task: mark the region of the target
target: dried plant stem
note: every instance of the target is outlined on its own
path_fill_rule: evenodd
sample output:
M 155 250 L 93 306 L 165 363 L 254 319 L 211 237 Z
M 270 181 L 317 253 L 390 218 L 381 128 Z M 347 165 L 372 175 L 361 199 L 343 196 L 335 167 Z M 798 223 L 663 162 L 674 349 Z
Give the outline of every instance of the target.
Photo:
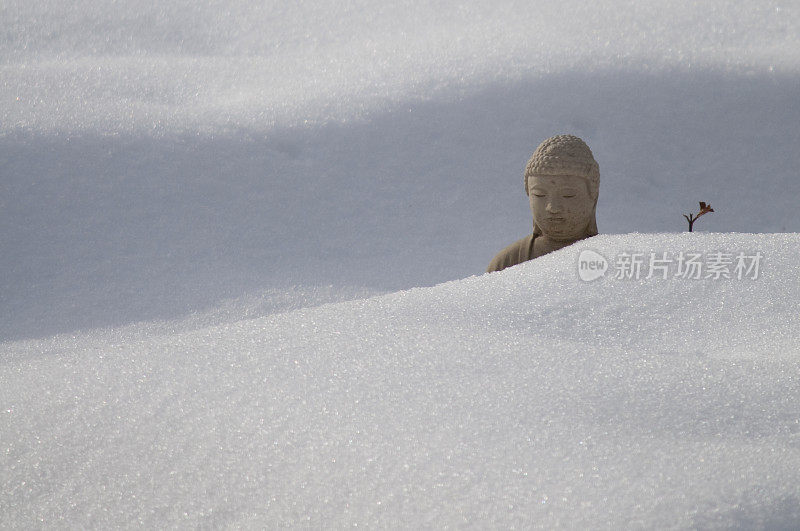
M 688 221 L 689 227 L 689 232 L 693 232 L 693 225 L 696 220 L 701 216 L 709 212 L 714 212 L 714 211 L 710 204 L 700 201 L 699 203 L 700 207 L 700 211 L 696 216 L 691 212 L 688 216 L 684 214 L 684 218 Z

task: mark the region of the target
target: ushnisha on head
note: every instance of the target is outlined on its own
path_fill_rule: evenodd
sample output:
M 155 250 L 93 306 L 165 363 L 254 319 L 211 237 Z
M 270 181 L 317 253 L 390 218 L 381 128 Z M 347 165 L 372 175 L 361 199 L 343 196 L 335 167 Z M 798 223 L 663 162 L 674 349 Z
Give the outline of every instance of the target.
M 555 135 L 540 144 L 527 164 L 524 177 L 526 193 L 529 197 L 534 223 L 534 234 L 544 236 L 554 241 L 569 242 L 596 235 L 598 231 L 595 217 L 595 213 L 599 190 L 599 167 L 590 149 L 580 138 L 570 135 Z

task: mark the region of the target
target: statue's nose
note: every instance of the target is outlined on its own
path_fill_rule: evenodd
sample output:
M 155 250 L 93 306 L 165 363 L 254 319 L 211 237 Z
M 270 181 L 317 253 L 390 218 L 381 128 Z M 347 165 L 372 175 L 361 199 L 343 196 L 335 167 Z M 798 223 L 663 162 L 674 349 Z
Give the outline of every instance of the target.
M 554 200 L 552 199 L 547 203 L 546 210 L 551 213 L 556 213 L 560 212 L 560 204 Z

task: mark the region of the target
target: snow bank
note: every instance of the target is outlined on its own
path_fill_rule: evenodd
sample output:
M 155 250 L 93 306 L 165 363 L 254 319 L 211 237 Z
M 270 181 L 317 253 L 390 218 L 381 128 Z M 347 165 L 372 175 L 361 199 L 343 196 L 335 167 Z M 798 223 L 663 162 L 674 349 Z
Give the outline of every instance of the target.
M 204 526 L 439 526 L 467 524 L 478 527 L 793 527 L 800 519 L 800 337 L 798 235 L 694 234 L 599 236 L 506 271 L 378 297 L 297 310 L 193 331 L 140 330 L 138 338 L 110 331 L 2 344 L 0 394 L 2 433 L 0 508 L 4 525 L 13 527 Z M 763 256 L 757 277 L 685 280 L 672 263 L 668 278 L 615 279 L 615 265 L 625 252 L 674 257 L 695 250 L 708 259 L 714 252 Z M 607 275 L 590 283 L 578 279 L 578 253 L 589 248 L 609 260 Z
M 427 527 L 795 527 L 800 518 L 798 355 L 799 132 L 800 10 L 793 2 L 662 1 L 464 2 L 302 1 L 294 2 L 135 0 L 125 2 L 9 0 L 0 7 L 0 426 L 0 527 L 338 526 Z M 591 146 L 602 169 L 597 238 L 500 274 L 477 277 L 497 250 L 531 230 L 522 181 L 524 163 L 541 140 L 559 132 L 578 134 Z M 738 279 L 614 279 L 616 260 L 625 252 L 762 255 L 760 277 Z M 700 230 L 770 234 L 629 234 L 684 230 L 683 218 L 702 199 L 717 210 L 697 224 Z M 610 262 L 606 277 L 587 283 L 578 280 L 578 251 L 591 248 Z
M 351 120 L 402 102 L 417 101 L 500 82 L 511 82 L 565 72 L 625 68 L 643 70 L 719 68 L 767 73 L 772 69 L 797 71 L 799 13 L 793 2 L 732 3 L 720 0 L 693 4 L 678 0 L 589 2 L 582 0 L 518 3 L 507 0 L 488 3 L 447 0 L 432 4 L 421 1 L 299 1 L 287 6 L 280 2 L 229 1 L 135 0 L 123 3 L 83 0 L 67 3 L 49 0 L 19 1 L 8 2 L 0 16 L 6 31 L 0 38 L 1 97 L 6 102 L 0 109 L 0 132 L 24 129 L 70 132 L 176 131 L 226 133 L 238 127 L 257 130 L 330 120 Z
M 227 299 L 261 300 L 257 314 L 305 303 L 303 295 L 283 306 L 288 294 L 312 294 L 313 301 L 339 301 L 358 293 L 379 293 L 434 284 L 482 272 L 497 249 L 530 231 L 530 217 L 521 185 L 523 167 L 539 141 L 565 131 L 585 138 L 600 164 L 602 179 L 597 219 L 601 233 L 683 231 L 683 217 L 703 199 L 718 211 L 701 222 L 706 231 L 800 232 L 798 105 L 800 9 L 791 2 L 664 1 L 548 2 L 447 2 L 320 1 L 291 3 L 139 0 L 126 2 L 5 1 L 0 16 L 0 227 L 0 339 L 19 339 L 217 312 Z
M 602 170 L 597 222 L 602 233 L 681 231 L 687 227 L 681 215 L 697 209 L 697 200 L 709 201 L 717 212 L 700 220 L 698 229 L 714 231 L 800 232 L 796 197 L 800 197 L 797 76 L 784 74 L 750 78 L 741 74 L 705 71 L 696 73 L 577 72 L 519 84 L 499 84 L 478 93 L 399 107 L 365 122 L 276 130 L 263 137 L 242 131 L 216 136 L 137 136 L 15 134 L 0 138 L 3 173 L 0 216 L 0 292 L 0 338 L 21 339 L 147 320 L 179 318 L 193 312 L 213 311 L 224 300 L 281 292 L 331 290 L 334 301 L 356 291 L 384 292 L 434 284 L 480 273 L 499 249 L 530 231 L 531 217 L 521 181 L 524 165 L 539 142 L 553 133 L 570 132 L 584 137 L 593 150 Z

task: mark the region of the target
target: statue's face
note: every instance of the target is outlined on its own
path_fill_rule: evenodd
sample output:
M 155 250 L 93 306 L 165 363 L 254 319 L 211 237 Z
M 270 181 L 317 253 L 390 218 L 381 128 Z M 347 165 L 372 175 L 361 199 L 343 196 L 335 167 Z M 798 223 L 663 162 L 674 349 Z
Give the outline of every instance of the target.
M 529 197 L 535 223 L 540 227 L 544 235 L 555 240 L 576 240 L 586 236 L 587 230 L 593 214 L 595 200 L 590 194 L 587 180 L 579 176 L 562 175 L 556 176 L 534 175 L 529 178 Z

